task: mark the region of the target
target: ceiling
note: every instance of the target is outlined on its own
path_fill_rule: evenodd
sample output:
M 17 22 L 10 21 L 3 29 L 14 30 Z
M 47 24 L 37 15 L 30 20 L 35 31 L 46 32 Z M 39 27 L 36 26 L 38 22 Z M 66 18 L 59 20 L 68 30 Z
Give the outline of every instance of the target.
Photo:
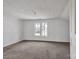
M 68 19 L 69 17 L 69 0 L 3 0 L 4 4 L 3 2 L 4 11 L 4 15 L 5 13 L 9 13 L 15 16 L 20 19 L 27 19 L 25 20 L 30 19 L 44 19 L 55 18 L 59 18 L 57 17 Z

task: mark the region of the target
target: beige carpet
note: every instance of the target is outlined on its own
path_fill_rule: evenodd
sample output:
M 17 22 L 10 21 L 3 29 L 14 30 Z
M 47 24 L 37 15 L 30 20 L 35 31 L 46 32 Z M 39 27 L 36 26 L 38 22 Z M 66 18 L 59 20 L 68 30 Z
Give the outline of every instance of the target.
M 57 43 L 51 42 L 53 43 L 45 42 L 34 42 L 30 41 L 32 42 L 25 42 L 27 41 L 23 42 L 25 41 L 21 42 L 17 44 L 15 44 L 15 45 L 10 47 L 7 49 L 4 48 L 4 53 L 3 51 L 4 55 L 4 57 L 3 55 L 4 59 L 70 59 L 70 55 L 69 57 L 70 54 L 70 50 L 69 52 L 70 48 L 69 50 L 69 44 L 67 43 Z

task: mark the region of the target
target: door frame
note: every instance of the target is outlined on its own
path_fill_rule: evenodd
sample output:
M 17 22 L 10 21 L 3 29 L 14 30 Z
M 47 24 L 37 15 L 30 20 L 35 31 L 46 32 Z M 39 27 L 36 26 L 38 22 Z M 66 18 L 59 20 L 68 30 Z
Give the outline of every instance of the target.
M 70 17 L 70 59 L 76 59 L 76 0 L 70 0 L 70 9 L 69 13 Z

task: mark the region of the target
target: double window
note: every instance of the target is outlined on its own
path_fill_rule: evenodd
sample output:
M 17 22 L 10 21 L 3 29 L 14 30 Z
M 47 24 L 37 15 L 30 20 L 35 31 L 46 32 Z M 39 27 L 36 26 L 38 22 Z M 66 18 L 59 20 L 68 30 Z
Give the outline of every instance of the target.
M 34 24 L 35 30 L 35 36 L 42 36 L 47 37 L 47 22 L 44 22 L 40 23 L 36 23 Z

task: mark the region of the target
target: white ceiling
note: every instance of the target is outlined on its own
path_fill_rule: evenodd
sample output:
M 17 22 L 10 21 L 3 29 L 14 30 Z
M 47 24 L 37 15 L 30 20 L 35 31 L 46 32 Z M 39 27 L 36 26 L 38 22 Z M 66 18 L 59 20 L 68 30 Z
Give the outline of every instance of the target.
M 20 19 L 43 19 L 54 18 L 59 17 L 67 19 L 69 18 L 69 0 L 3 0 L 4 4 L 3 2 L 4 10 L 4 15 L 6 13 L 10 13 Z

